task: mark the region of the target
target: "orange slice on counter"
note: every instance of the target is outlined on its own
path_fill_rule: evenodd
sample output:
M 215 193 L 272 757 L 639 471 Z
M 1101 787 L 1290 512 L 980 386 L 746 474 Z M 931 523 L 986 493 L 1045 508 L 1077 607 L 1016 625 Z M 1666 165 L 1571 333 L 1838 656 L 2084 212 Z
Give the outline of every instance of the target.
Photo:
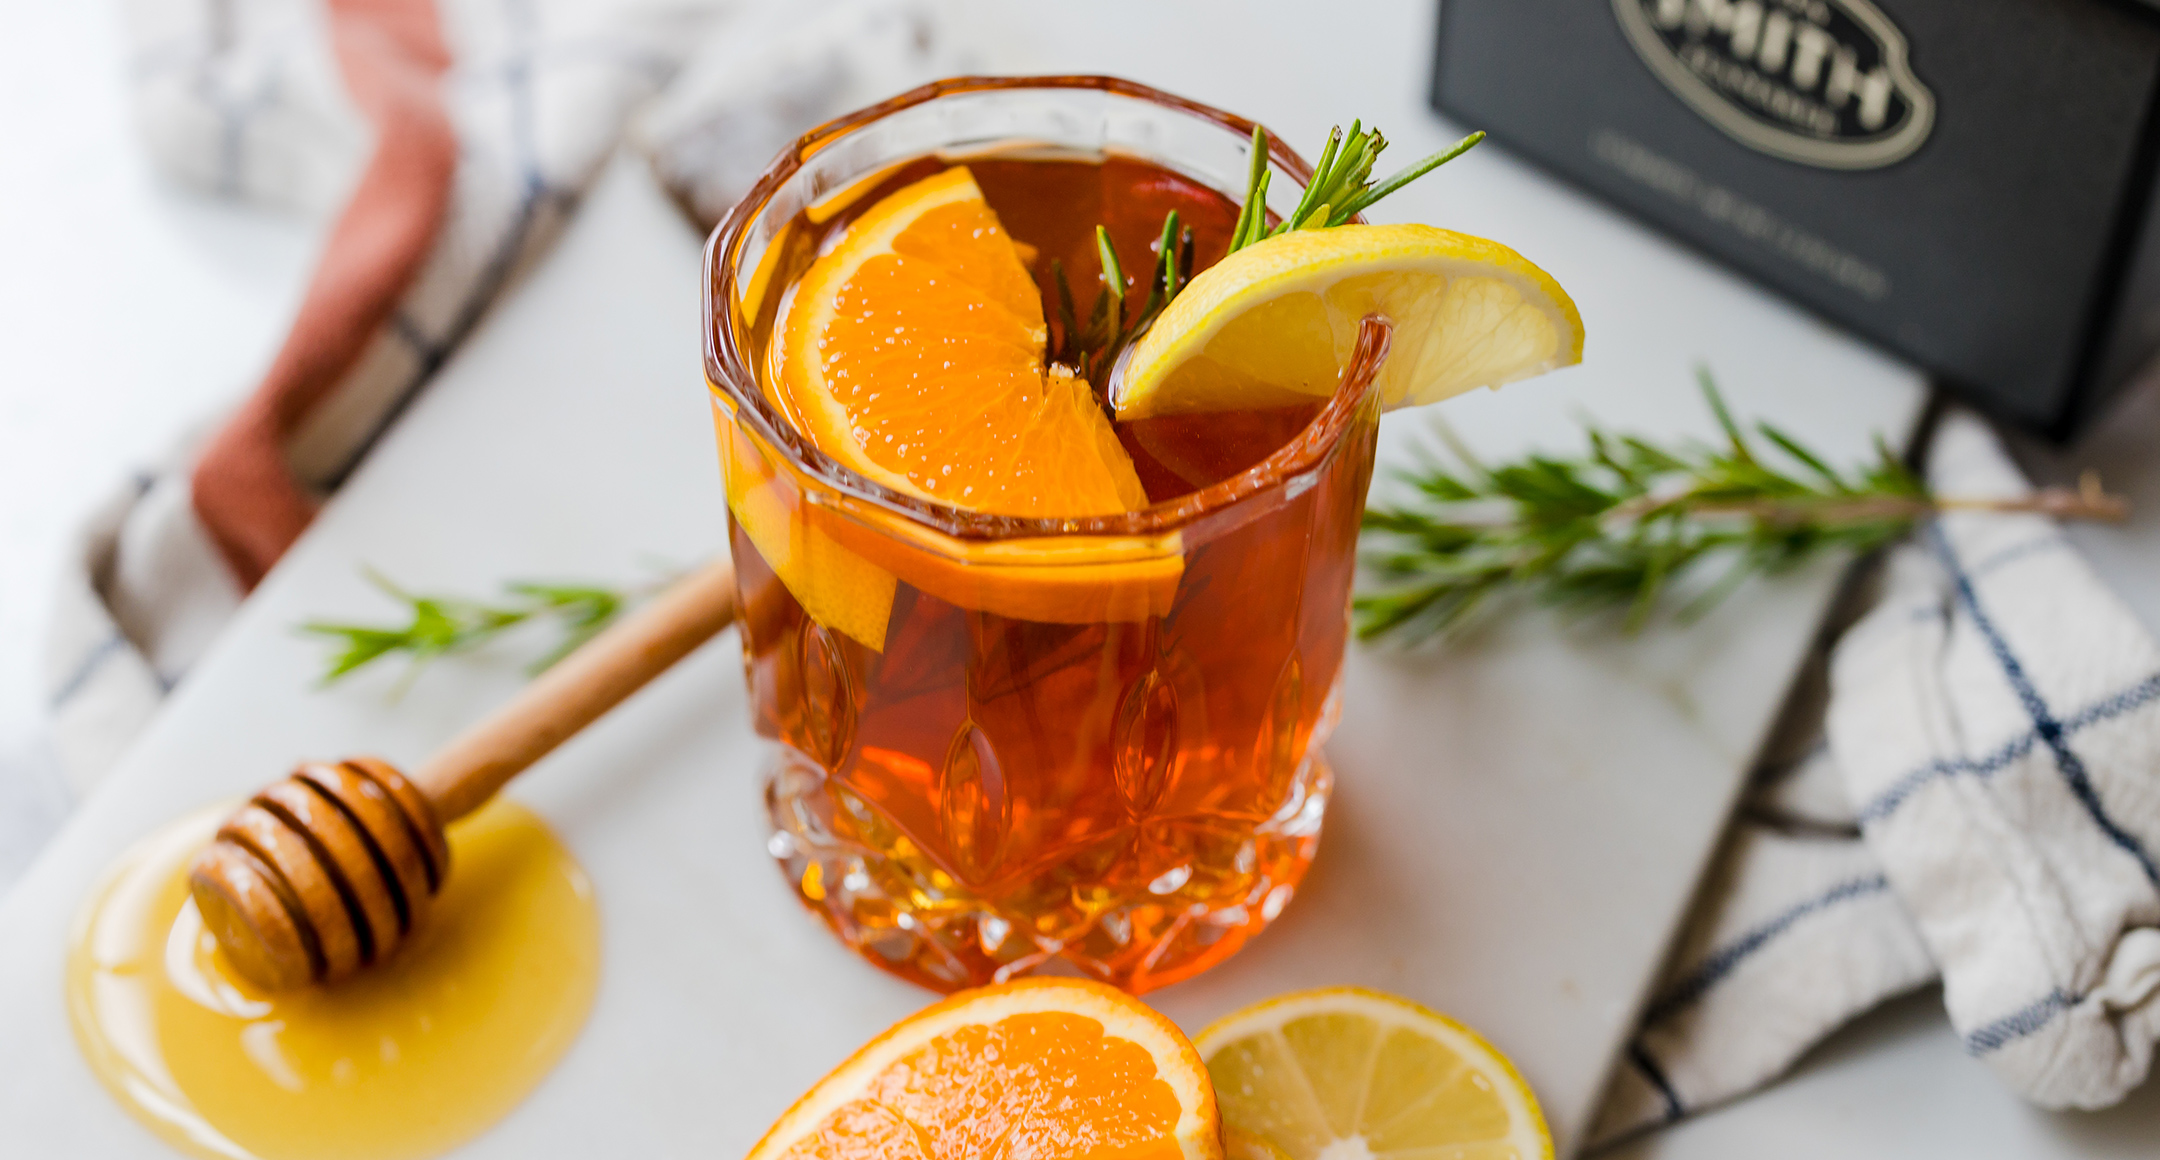
M 1137 475 L 1087 384 L 1061 368 L 1045 372 L 1046 328 L 1037 286 L 967 168 L 957 166 L 891 193 L 846 229 L 837 246 L 816 261 L 796 285 L 780 330 L 779 380 L 791 415 L 819 448 L 860 473 L 897 490 L 987 514 L 1076 517 L 1136 510 L 1148 502 Z
M 1219 1126 L 1212 1086 L 1198 1054 L 1174 1024 L 1122 991 L 1090 981 L 1052 978 L 1026 980 L 959 993 L 897 1024 L 855 1054 L 802 1097 L 751 1151 L 749 1160 L 928 1160 L 932 1157 L 1056 1157 L 1062 1160 L 1220 1160 Z

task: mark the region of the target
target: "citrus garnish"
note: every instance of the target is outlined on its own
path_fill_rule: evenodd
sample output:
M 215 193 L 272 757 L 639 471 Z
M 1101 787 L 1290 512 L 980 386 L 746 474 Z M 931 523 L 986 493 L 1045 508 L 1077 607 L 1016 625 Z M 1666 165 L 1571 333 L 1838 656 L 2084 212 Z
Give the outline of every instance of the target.
M 1018 516 L 1076 517 L 1136 510 L 1148 502 L 1140 482 L 1087 383 L 1060 368 L 1044 369 L 1046 330 L 1039 290 L 967 168 L 956 166 L 891 193 L 846 228 L 835 247 L 814 262 L 796 286 L 780 335 L 779 379 L 794 420 L 819 448 L 859 473 L 897 490 L 975 511 Z
M 1123 992 L 1088 980 L 1029 979 L 957 994 L 899 1023 L 860 1050 L 802 1097 L 755 1147 L 748 1160 L 888 1160 L 956 1156 L 1140 1160 L 1221 1157 L 1215 1101 L 1199 1056 L 1174 1024 Z
M 1337 987 L 1291 993 L 1249 1007 L 1216 1022 L 1195 1039 L 1215 1086 L 1227 1137 L 1237 1132 L 1262 1137 L 1292 1160 L 1409 1160 L 1443 1156 L 1465 1160 L 1548 1160 L 1553 1154 L 1551 1139 L 1534 1097 L 1508 1059 L 1467 1027 L 1406 1000 L 1361 988 Z
M 1575 304 L 1548 274 L 1499 243 L 1426 225 L 1390 224 L 1295 230 L 1250 244 L 1194 277 L 1130 352 L 1113 400 L 1120 421 L 1174 413 L 1254 409 L 1303 403 L 1332 394 L 1365 315 L 1378 312 L 1394 326 L 1389 355 L 1376 381 L 1384 408 L 1432 403 L 1478 386 L 1497 386 L 1580 361 L 1584 330 Z
M 1289 1160 L 1288 1155 L 1266 1138 L 1225 1124 L 1222 1133 L 1224 1160 Z

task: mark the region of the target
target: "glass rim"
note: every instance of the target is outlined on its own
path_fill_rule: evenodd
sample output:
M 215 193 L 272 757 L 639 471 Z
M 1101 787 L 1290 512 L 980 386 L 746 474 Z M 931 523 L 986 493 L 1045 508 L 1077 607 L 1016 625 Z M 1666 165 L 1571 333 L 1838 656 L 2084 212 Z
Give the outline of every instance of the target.
M 841 494 L 955 538 L 974 541 L 1073 536 L 1150 537 L 1169 535 L 1323 467 L 1350 429 L 1388 351 L 1390 327 L 1376 316 L 1365 319 L 1350 357 L 1324 408 L 1295 436 L 1258 463 L 1233 476 L 1181 496 L 1129 512 L 1069 517 L 1028 517 L 980 512 L 903 492 L 866 477 L 814 446 L 766 400 L 750 355 L 727 320 L 738 308 L 740 273 L 734 259 L 753 224 L 775 194 L 810 158 L 846 135 L 895 113 L 960 94 L 1026 89 L 1099 91 L 1148 102 L 1196 117 L 1248 138 L 1260 123 L 1141 83 L 1104 75 L 970 76 L 934 81 L 819 125 L 785 148 L 709 235 L 702 262 L 703 360 L 709 390 L 723 392 L 734 405 L 732 419 L 788 459 L 799 472 Z M 1313 176 L 1310 165 L 1267 129 L 1269 161 L 1304 187 Z

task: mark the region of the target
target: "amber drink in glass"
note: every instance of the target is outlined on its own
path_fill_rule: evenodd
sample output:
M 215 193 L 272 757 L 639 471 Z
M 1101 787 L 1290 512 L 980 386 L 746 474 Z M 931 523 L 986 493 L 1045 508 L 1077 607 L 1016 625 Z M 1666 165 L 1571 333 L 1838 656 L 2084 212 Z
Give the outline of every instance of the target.
M 887 192 L 964 163 L 1051 302 L 1053 262 L 1094 279 L 1096 224 L 1107 226 L 1120 253 L 1148 258 L 1170 208 L 1191 228 L 1195 271 L 1223 256 L 1247 173 L 1251 122 L 1124 81 L 1080 77 L 947 80 L 825 126 L 790 148 L 716 232 L 708 248 L 706 364 L 728 497 L 730 545 L 741 585 L 742 643 L 755 727 L 778 744 L 767 784 L 771 852 L 805 903 L 873 964 L 942 991 L 1047 969 L 1081 972 L 1138 992 L 1188 977 L 1227 957 L 1282 912 L 1314 856 L 1332 781 L 1320 747 L 1332 726 L 1346 640 L 1356 533 L 1372 468 L 1378 405 L 1369 386 L 1386 349 L 1386 328 L 1370 321 L 1333 396 L 1305 407 L 1146 419 L 1114 426 L 1150 501 L 1140 511 L 1064 519 L 987 515 L 888 489 L 824 455 L 788 419 L 772 379 L 775 320 L 791 288 L 835 234 Z M 1293 153 L 1274 146 L 1275 188 L 1294 191 L 1308 172 Z

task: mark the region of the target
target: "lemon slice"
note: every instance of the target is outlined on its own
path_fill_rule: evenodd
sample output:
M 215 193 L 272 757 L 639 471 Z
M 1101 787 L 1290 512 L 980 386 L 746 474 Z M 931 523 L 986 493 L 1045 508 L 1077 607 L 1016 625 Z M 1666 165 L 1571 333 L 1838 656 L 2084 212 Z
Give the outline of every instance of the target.
M 1224 1160 L 1289 1160 L 1288 1155 L 1264 1137 L 1225 1125 L 1222 1130 L 1222 1143 Z
M 1384 408 L 1433 403 L 1478 386 L 1494 387 L 1581 361 L 1584 336 L 1579 311 L 1566 293 L 1547 273 L 1499 243 L 1425 225 L 1383 224 L 1296 230 L 1248 246 L 1194 277 L 1133 349 L 1114 388 L 1114 408 L 1120 421 L 1167 414 L 1288 406 L 1331 394 L 1355 343 L 1359 323 L 1369 312 L 1385 315 L 1394 325 L 1390 353 L 1377 382 Z
M 1535 1098 L 1507 1058 L 1458 1022 L 1405 1000 L 1362 988 L 1338 987 L 1291 993 L 1241 1010 L 1211 1025 L 1194 1040 L 1214 1083 L 1227 1141 L 1231 1132 L 1264 1138 L 1291 1160 L 1549 1160 L 1554 1147 Z

